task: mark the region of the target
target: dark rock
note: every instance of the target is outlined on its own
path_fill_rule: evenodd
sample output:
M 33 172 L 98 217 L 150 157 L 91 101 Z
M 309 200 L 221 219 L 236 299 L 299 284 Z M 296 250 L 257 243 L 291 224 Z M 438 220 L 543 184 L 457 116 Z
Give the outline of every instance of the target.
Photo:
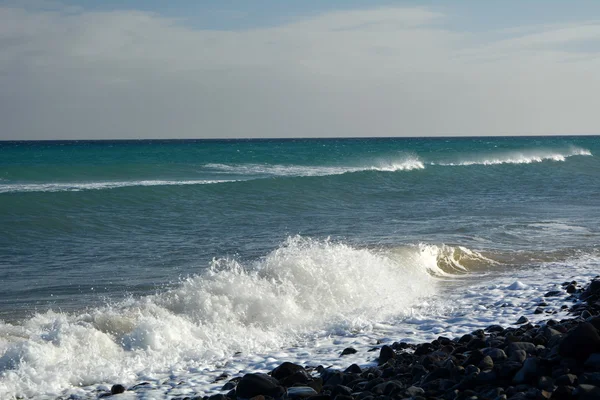
M 583 319 L 587 319 L 593 316 L 592 315 L 588 310 L 583 310 L 581 314 L 580 315 L 581 318 Z
M 576 377 L 576 381 L 571 385 L 574 386 L 579 383 L 582 384 L 588 384 L 596 386 L 600 386 L 600 372 L 587 372 L 582 374 L 579 378 Z M 578 383 L 577 380 L 578 379 Z
M 289 362 L 285 362 L 280 365 L 271 371 L 271 376 L 276 379 L 279 380 L 283 379 L 297 372 L 301 371 L 305 372 L 305 370 L 302 366 Z
M 351 347 L 347 347 L 349 348 L 345 348 L 340 355 L 341 356 L 352 354 L 358 353 L 357 352 L 357 350 Z
M 348 395 L 338 395 L 332 398 L 335 400 L 354 400 L 354 398 L 352 396 Z
M 243 376 L 236 388 L 236 397 L 248 399 L 259 395 L 270 396 L 274 398 L 280 398 L 285 393 L 285 389 L 280 385 L 277 379 L 262 373 L 251 373 Z
M 417 346 L 415 350 L 414 355 L 418 356 L 423 355 L 429 354 L 430 353 L 434 350 L 433 346 L 429 343 L 424 343 L 422 344 Z
M 554 390 L 554 384 L 553 379 L 547 376 L 541 376 L 538 381 L 537 386 L 539 389 L 551 392 Z
M 529 321 L 525 316 L 522 316 L 517 320 L 516 324 L 524 324 L 529 322 Z
M 491 359 L 495 362 L 499 362 L 504 360 L 508 358 L 507 357 L 506 353 L 501 349 L 497 348 L 488 348 L 482 350 L 484 355 L 487 356 L 491 357 Z
M 600 351 L 600 337 L 595 327 L 591 324 L 586 322 L 579 325 L 563 339 L 559 346 L 559 354 L 563 357 L 570 357 L 575 359 L 579 362 L 583 362 L 588 358 L 590 354 Z
M 412 386 L 406 389 L 406 393 L 410 396 L 416 397 L 415 396 L 423 395 L 425 392 L 422 388 L 414 386 Z
M 569 400 L 573 398 L 574 387 L 570 386 L 558 386 L 556 390 L 552 393 L 551 399 L 554 400 Z
M 379 366 L 384 364 L 388 361 L 396 357 L 396 355 L 394 351 L 390 346 L 385 345 L 381 348 L 378 362 Z
M 595 400 L 600 399 L 600 388 L 596 386 L 585 384 L 580 384 L 576 389 L 574 393 L 578 400 Z
M 486 342 L 484 339 L 477 337 L 473 339 L 467 344 L 467 348 L 471 350 L 476 349 L 481 349 L 485 347 L 486 347 Z
M 287 393 L 287 397 L 290 398 L 303 398 L 312 397 L 318 394 L 313 388 L 305 386 L 295 386 L 297 387 L 292 387 L 288 388 Z
M 216 394 L 209 396 L 207 400 L 230 400 L 226 395 L 222 394 Z
M 574 386 L 577 384 L 577 380 L 578 380 L 577 376 L 573 374 L 566 374 L 562 375 L 557 378 L 556 379 L 555 383 L 560 386 Z
M 347 373 L 353 373 L 358 374 L 362 373 L 362 369 L 357 364 L 353 364 L 347 368 L 344 372 Z
M 576 292 L 576 286 L 573 284 L 569 284 L 565 289 L 567 293 L 571 294 Z
M 536 350 L 536 346 L 532 343 L 526 342 L 512 342 L 508 347 L 508 352 L 511 357 L 515 351 L 522 350 L 529 354 L 535 354 Z
M 340 371 L 326 369 L 321 372 L 321 376 L 323 380 L 323 384 L 325 385 L 334 386 L 345 383 L 344 382 L 345 374 Z
M 459 344 L 465 344 L 469 342 L 474 338 L 473 335 L 469 334 L 466 334 L 462 336 L 458 341 Z
M 382 395 L 391 396 L 396 394 L 402 391 L 404 387 L 401 382 L 396 381 L 392 379 L 391 381 L 383 382 L 372 388 L 371 393 L 378 395 Z
M 600 294 L 600 280 L 599 280 L 594 279 L 589 285 L 586 289 L 581 296 L 581 300 L 586 300 L 593 296 Z
M 593 353 L 589 355 L 589 356 L 586 360 L 584 365 L 589 368 L 596 369 L 594 370 L 599 370 L 600 368 L 600 353 Z
M 544 297 L 554 297 L 559 296 L 563 294 L 563 292 L 559 290 L 554 290 L 556 291 L 550 291 L 545 294 L 544 293 Z
M 538 307 L 534 310 L 534 314 L 540 314 L 544 313 L 544 309 L 540 307 Z
M 336 396 L 340 395 L 344 395 L 348 396 L 352 394 L 352 392 L 353 392 L 351 388 L 343 385 L 336 385 L 332 391 L 331 396 L 335 398 Z
M 498 325 L 492 325 L 487 328 L 486 329 L 487 332 L 492 333 L 500 333 L 504 331 L 504 329 L 502 326 Z
M 111 387 L 111 393 L 112 395 L 124 393 L 126 389 L 125 388 L 123 385 L 120 384 L 116 384 Z
M 483 358 L 478 365 L 479 368 L 483 371 L 485 371 L 493 369 L 494 365 L 494 363 L 491 357 L 488 355 Z

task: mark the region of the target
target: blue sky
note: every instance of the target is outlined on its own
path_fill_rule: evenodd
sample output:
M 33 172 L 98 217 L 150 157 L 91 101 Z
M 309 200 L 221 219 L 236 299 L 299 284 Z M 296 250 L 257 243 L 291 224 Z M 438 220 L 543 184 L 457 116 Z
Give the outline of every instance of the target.
M 599 134 L 596 106 L 600 77 L 600 1 L 312 1 L 157 1 L 0 0 L 0 118 L 3 122 L 0 139 L 42 139 L 101 138 L 387 136 Z
M 404 7 L 426 7 L 452 16 L 452 20 L 447 22 L 448 27 L 473 31 L 486 31 L 522 25 L 542 24 L 556 22 L 580 21 L 600 16 L 600 2 L 593 0 L 580 0 L 572 2 L 562 0 L 491 0 L 483 1 L 469 0 L 443 1 L 425 0 L 421 1 L 333 0 L 323 1 L 313 0 L 293 1 L 271 0 L 259 0 L 255 1 L 243 0 L 198 1 L 190 0 L 128 0 L 124 1 L 104 0 L 68 0 L 61 3 L 99 11 L 124 10 L 140 10 L 157 13 L 165 16 L 185 19 L 195 27 L 203 29 L 243 29 L 276 25 L 296 19 L 331 11 L 353 9 L 368 9 L 379 7 L 399 6 Z

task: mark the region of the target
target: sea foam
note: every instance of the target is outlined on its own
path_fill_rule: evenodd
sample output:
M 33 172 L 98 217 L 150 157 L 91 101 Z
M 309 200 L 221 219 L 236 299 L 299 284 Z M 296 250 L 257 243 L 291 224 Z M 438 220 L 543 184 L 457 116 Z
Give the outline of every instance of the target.
M 485 157 L 475 158 L 465 160 L 456 162 L 439 163 L 439 165 L 448 166 L 492 165 L 509 164 L 525 164 L 538 163 L 546 161 L 564 162 L 568 157 L 577 156 L 593 156 L 589 150 L 580 148 L 573 147 L 566 151 L 544 150 L 534 150 L 514 151 L 502 153 L 492 154 Z
M 0 323 L 0 397 L 31 396 L 42 393 L 59 394 L 64 388 L 114 382 L 130 384 L 140 380 L 167 375 L 172 371 L 190 371 L 222 365 L 237 352 L 248 354 L 273 351 L 316 337 L 371 329 L 378 322 L 408 314 L 417 300 L 435 292 L 435 279 L 427 272 L 430 261 L 414 248 L 414 257 L 402 259 L 383 250 L 361 249 L 344 244 L 292 237 L 271 253 L 248 265 L 233 259 L 216 259 L 207 271 L 185 280 L 174 289 L 151 296 L 133 298 L 78 314 L 50 312 L 36 315 L 18 325 Z
M 192 185 L 201 185 L 223 183 L 236 181 L 232 180 L 135 180 L 133 181 L 113 181 L 93 182 L 37 183 L 24 183 L 6 184 L 0 185 L 0 193 L 23 192 L 54 192 L 94 190 L 99 190 L 120 188 L 142 186 L 169 186 Z
M 312 166 L 292 165 L 248 164 L 233 165 L 225 164 L 208 164 L 204 167 L 222 173 L 245 175 L 293 176 L 321 176 L 338 175 L 366 171 L 380 171 L 384 172 L 407 171 L 416 170 L 425 168 L 424 164 L 418 157 L 408 157 L 403 159 L 388 161 L 378 161 L 362 166 Z

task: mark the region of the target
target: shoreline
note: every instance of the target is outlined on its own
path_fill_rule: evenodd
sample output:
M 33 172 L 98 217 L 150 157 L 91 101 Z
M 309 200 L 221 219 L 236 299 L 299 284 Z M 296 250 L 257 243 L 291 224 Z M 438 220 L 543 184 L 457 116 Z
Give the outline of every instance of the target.
M 559 320 L 548 318 L 534 325 L 526 317 L 522 317 L 511 327 L 492 325 L 455 338 L 439 337 L 434 340 L 417 344 L 402 342 L 381 345 L 371 349 L 371 355 L 378 355 L 375 363 L 366 359 L 362 367 L 355 363 L 344 369 L 325 368 L 284 362 L 268 373 L 247 373 L 238 377 L 220 376 L 212 383 L 223 382 L 220 393 L 209 396 L 193 395 L 172 398 L 180 400 L 226 400 L 247 399 L 260 400 L 283 399 L 341 400 L 440 399 L 448 400 L 479 399 L 517 400 L 532 399 L 594 399 L 600 396 L 600 276 L 582 286 L 574 282 L 563 282 L 561 290 L 546 292 L 544 298 L 568 295 L 566 299 L 574 303 L 569 309 L 570 317 Z M 109 397 L 116 393 L 144 391 L 144 382 L 128 388 L 118 384 L 98 397 Z M 357 353 L 350 347 L 341 352 L 340 357 Z M 543 302 L 532 313 L 543 314 Z

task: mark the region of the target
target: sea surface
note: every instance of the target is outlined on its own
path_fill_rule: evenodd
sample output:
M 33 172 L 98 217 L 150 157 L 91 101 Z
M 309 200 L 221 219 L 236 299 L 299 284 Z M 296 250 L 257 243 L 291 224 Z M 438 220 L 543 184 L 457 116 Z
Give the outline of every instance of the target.
M 366 352 L 378 342 L 431 340 L 439 335 L 453 337 L 494 323 L 513 324 L 521 314 L 533 320 L 561 315 L 565 297 L 543 298 L 543 294 L 570 280 L 585 280 L 600 273 L 600 136 L 579 137 L 379 138 L 355 139 L 119 141 L 0 142 L 0 398 L 95 398 L 114 383 L 148 383 L 125 398 L 165 398 L 218 392 L 224 382 L 214 382 L 219 375 L 238 376 L 245 372 L 266 371 L 284 361 L 339 367 L 370 361 L 377 354 Z M 352 345 L 359 353 L 339 358 L 340 350 Z M 542 299 L 549 304 L 541 316 L 532 313 Z

